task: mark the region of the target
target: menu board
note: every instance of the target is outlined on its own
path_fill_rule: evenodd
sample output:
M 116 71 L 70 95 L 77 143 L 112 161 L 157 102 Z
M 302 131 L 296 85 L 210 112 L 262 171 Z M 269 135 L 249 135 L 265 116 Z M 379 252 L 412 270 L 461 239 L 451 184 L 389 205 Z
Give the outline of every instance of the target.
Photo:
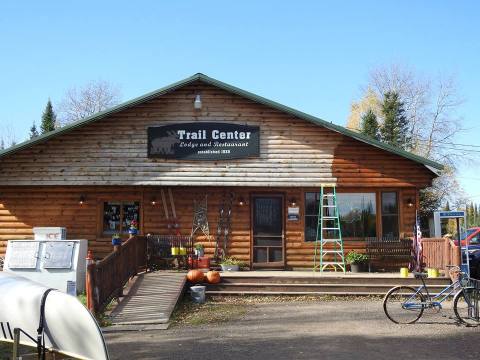
M 74 243 L 69 241 L 63 241 L 59 242 L 47 242 L 45 245 L 45 253 L 43 261 L 44 263 L 44 268 L 51 269 L 70 269 L 72 266 L 72 262 L 74 246 Z
M 39 242 L 33 241 L 25 241 L 12 241 L 9 246 L 10 247 L 9 262 L 9 268 L 15 269 L 35 269 L 37 265 L 39 249 Z

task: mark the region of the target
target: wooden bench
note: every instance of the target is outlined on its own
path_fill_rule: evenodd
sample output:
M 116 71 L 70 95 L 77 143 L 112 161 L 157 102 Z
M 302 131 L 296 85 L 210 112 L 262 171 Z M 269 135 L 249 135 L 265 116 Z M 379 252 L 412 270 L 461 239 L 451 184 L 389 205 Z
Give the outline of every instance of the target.
M 408 267 L 412 256 L 412 239 L 388 239 L 366 238 L 366 252 L 369 257 L 370 269 L 377 270 L 390 270 L 397 269 L 401 267 Z

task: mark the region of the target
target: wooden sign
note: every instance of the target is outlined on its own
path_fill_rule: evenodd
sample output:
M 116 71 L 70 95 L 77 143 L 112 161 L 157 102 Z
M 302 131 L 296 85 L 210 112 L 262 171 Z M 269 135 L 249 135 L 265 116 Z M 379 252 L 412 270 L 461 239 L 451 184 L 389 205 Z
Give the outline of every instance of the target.
M 148 128 L 148 156 L 153 157 L 169 159 L 196 160 L 220 160 L 246 158 L 259 156 L 259 127 L 225 123 L 191 123 L 168 125 Z

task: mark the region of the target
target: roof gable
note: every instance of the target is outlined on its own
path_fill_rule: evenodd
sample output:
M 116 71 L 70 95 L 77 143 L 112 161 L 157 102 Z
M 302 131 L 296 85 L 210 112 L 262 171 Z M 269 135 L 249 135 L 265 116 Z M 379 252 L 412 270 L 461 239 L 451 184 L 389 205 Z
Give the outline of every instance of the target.
M 431 171 L 436 174 L 443 169 L 443 165 L 433 161 L 371 138 L 367 136 L 300 111 L 233 86 L 200 73 L 198 73 L 192 76 L 167 86 L 151 92 L 118 105 L 111 108 L 47 133 L 33 139 L 25 141 L 7 149 L 0 151 L 0 158 L 30 147 L 36 144 L 42 143 L 54 137 L 71 131 L 75 129 L 97 121 L 108 116 L 142 103 L 190 84 L 196 81 L 200 81 L 246 98 L 256 102 L 331 130 L 362 142 L 408 159 L 424 165 Z

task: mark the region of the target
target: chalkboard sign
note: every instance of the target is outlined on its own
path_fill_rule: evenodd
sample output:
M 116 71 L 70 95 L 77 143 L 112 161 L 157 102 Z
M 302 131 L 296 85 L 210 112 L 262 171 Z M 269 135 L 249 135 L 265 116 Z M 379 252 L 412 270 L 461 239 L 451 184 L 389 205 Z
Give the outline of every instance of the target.
M 148 156 L 169 159 L 198 160 L 221 160 L 254 157 L 259 157 L 259 127 L 225 123 L 198 123 L 191 123 L 168 125 L 148 128 Z
M 44 268 L 49 269 L 70 269 L 72 266 L 72 262 L 74 246 L 74 243 L 69 241 L 61 241 L 57 242 L 48 242 L 45 244 L 44 259 Z
M 8 266 L 13 269 L 34 269 L 37 267 L 37 263 L 39 254 L 39 242 L 33 241 L 12 241 L 10 244 L 9 265 Z

